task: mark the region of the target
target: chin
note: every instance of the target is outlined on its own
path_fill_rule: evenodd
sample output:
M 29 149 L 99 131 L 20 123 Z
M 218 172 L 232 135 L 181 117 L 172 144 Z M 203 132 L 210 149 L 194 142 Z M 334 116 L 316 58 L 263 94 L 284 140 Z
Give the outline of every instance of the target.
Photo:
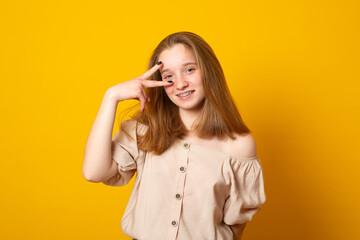
M 177 106 L 183 110 L 190 111 L 198 111 L 202 109 L 203 105 L 202 103 L 197 103 L 195 104 L 177 104 Z
M 179 101 L 179 99 L 174 98 L 170 98 L 170 99 L 172 102 L 174 104 L 180 109 L 188 111 L 192 111 L 199 110 L 203 107 L 204 101 L 204 99 L 200 100 L 201 99 L 192 99 L 192 101 L 185 102 Z

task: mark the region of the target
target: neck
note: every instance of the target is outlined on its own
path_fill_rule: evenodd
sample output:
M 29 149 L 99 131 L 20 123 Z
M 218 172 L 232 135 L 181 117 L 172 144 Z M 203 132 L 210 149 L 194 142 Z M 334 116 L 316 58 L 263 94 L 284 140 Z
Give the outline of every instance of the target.
M 194 133 L 192 129 L 192 126 L 195 121 L 199 115 L 200 113 L 200 111 L 189 111 L 181 109 L 179 109 L 179 113 L 180 117 L 186 128 L 189 132 L 189 135 L 193 135 Z

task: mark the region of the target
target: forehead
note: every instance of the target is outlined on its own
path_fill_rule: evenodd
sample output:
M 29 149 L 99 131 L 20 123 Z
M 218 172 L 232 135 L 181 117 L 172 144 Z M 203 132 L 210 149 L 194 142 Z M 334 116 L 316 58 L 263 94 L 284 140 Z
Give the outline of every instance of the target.
M 167 65 L 172 65 L 178 63 L 182 63 L 185 61 L 191 61 L 196 62 L 195 56 L 192 50 L 188 47 L 183 44 L 176 44 L 173 46 L 163 51 L 159 56 L 159 61 L 163 61 L 165 67 Z

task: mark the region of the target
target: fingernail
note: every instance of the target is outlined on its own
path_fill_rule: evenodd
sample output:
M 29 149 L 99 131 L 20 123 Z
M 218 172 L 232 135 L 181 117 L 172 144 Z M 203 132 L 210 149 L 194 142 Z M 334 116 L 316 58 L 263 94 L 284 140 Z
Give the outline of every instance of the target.
M 168 83 L 172 83 L 174 81 L 169 80 L 171 81 L 168 81 Z
M 162 61 L 160 61 L 156 64 L 158 65 L 161 65 Z

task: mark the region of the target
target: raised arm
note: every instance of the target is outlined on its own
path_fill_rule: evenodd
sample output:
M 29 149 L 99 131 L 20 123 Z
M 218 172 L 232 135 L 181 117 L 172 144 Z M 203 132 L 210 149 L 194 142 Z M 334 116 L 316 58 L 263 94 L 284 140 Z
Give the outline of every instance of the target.
M 101 105 L 98 113 L 92 127 L 86 143 L 82 171 L 83 175 L 86 180 L 93 182 L 99 182 L 108 177 L 115 174 L 117 170 L 116 166 L 116 162 L 112 161 L 111 153 L 111 149 L 112 133 L 115 116 L 116 114 L 117 102 L 112 99 L 111 88 L 105 94 Z
M 173 83 L 169 82 L 146 80 L 161 67 L 161 63 L 157 64 L 141 76 L 136 78 L 116 85 L 108 89 L 105 94 L 98 113 L 92 127 L 86 143 L 82 171 L 83 175 L 86 180 L 93 182 L 101 182 L 115 175 L 117 171 L 117 163 L 113 160 L 111 155 L 112 133 L 117 105 L 119 101 L 130 99 L 138 99 L 141 103 L 140 111 L 144 110 L 146 102 L 151 101 L 145 94 L 144 88 L 149 87 L 160 87 L 170 85 Z

